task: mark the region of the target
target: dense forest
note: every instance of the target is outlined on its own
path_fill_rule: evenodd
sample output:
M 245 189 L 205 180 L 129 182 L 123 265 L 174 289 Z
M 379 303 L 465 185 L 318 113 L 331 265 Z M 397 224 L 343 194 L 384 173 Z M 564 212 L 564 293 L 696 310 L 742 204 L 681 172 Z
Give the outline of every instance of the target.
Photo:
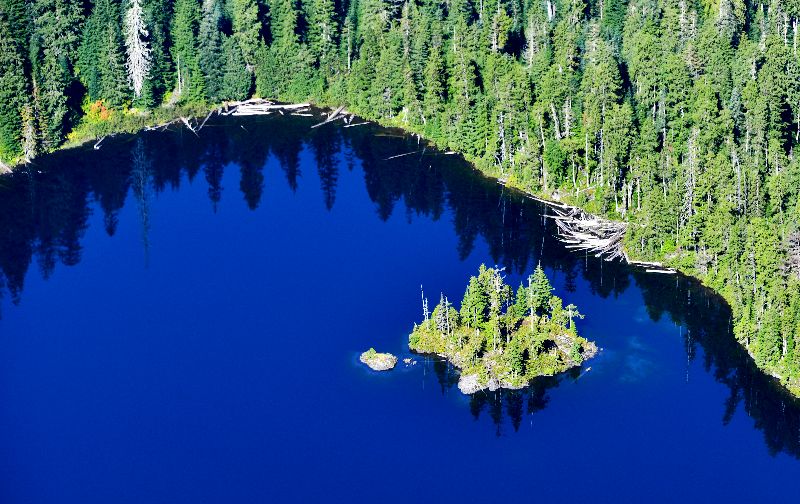
M 625 246 L 632 257 L 666 262 L 698 277 L 721 293 L 731 305 L 736 336 L 760 366 L 800 394 L 800 232 L 798 198 L 800 170 L 793 152 L 800 139 L 800 66 L 797 54 L 800 2 L 785 0 L 760 3 L 732 0 L 317 0 L 0 0 L 0 157 L 11 162 L 55 149 L 71 134 L 107 124 L 120 124 L 182 108 L 258 96 L 344 105 L 362 116 L 417 132 L 442 147 L 460 151 L 480 169 L 522 189 L 566 201 L 596 213 L 629 222 Z

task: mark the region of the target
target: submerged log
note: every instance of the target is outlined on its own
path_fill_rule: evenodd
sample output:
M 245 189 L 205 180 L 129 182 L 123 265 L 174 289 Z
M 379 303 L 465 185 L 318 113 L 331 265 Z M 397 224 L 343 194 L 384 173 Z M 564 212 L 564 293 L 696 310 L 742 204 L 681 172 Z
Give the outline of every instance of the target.
M 327 118 L 323 121 L 310 127 L 313 129 L 323 125 L 334 121 L 341 117 L 346 121 L 347 112 L 344 110 L 345 106 L 341 106 L 329 114 Z

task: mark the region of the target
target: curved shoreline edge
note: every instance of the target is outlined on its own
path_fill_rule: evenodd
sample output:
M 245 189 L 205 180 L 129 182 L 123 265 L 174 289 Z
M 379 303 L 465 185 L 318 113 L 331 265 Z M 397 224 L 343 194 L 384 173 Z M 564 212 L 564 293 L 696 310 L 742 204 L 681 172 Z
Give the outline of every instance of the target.
M 136 115 L 126 116 L 116 127 L 100 135 L 95 131 L 89 131 L 70 139 L 58 148 L 41 156 L 83 147 L 94 141 L 96 149 L 102 148 L 102 141 L 106 138 L 126 134 L 135 135 L 145 131 L 159 130 L 175 124 L 196 133 L 188 121 L 198 121 L 224 109 L 229 103 L 171 108 L 162 107 L 145 115 Z M 471 165 L 472 169 L 488 179 L 492 179 L 507 188 L 553 208 L 568 208 L 586 212 L 581 208 L 565 204 L 549 193 L 540 191 L 534 192 L 503 179 L 496 174 L 480 168 L 471 157 L 454 151 Z M 621 244 L 624 255 L 622 261 L 632 267 L 643 268 L 650 273 L 676 272 L 684 276 L 695 280 L 719 296 L 731 307 L 731 300 L 722 292 L 709 285 L 705 278 L 683 268 L 678 264 L 665 264 L 640 261 Z M 395 121 L 372 117 L 360 110 L 349 110 L 346 114 L 352 114 L 385 128 L 397 129 L 425 141 L 431 146 L 446 152 L 451 152 L 446 148 L 423 134 Z M 773 378 L 778 385 L 795 397 L 800 397 L 800 382 L 793 383 L 774 369 L 759 366 L 749 348 L 736 338 L 735 329 L 731 328 L 731 333 L 737 345 L 744 349 L 761 372 Z M 346 106 L 309 97 L 308 103 L 319 111 L 342 111 Z M 0 176 L 18 169 L 28 163 L 21 160 L 9 165 L 0 164 Z M 290 105 L 291 101 L 270 98 L 266 100 Z M 624 222 L 610 220 L 600 215 L 599 218 L 612 222 Z

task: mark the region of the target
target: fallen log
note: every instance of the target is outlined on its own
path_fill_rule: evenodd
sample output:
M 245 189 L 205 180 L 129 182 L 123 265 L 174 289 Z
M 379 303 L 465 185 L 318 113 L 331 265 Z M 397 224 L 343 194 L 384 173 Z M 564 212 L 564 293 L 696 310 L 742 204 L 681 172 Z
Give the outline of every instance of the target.
M 220 111 L 222 109 L 215 109 L 210 111 L 197 129 L 197 131 L 201 130 L 205 125 L 211 116 Z
M 340 114 L 344 111 L 345 106 L 341 106 L 329 114 L 327 118 L 323 121 L 310 127 L 313 129 L 328 123 L 332 122 L 337 119 L 338 119 Z
M 180 119 L 186 127 L 188 129 L 197 136 L 199 137 L 199 136 L 196 130 L 192 125 L 189 119 L 185 118 L 186 117 L 181 117 Z
M 384 161 L 386 161 L 410 155 L 420 152 L 420 150 L 416 150 L 418 151 L 413 151 L 401 154 L 391 156 L 384 159 Z
M 277 104 L 273 102 L 264 100 L 249 100 L 242 102 L 237 102 L 227 105 L 231 108 L 227 115 L 241 116 L 262 115 L 268 115 L 273 112 L 277 111 L 283 115 L 284 111 L 299 112 L 307 112 L 310 108 L 310 103 L 290 104 Z

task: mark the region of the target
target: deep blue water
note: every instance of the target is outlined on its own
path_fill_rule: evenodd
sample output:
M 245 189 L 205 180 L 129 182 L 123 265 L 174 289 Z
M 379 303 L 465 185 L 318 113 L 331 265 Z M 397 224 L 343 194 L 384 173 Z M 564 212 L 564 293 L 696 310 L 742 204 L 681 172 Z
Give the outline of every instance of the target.
M 477 175 L 459 158 L 438 153 L 396 132 L 371 127 L 308 129 L 315 119 L 277 117 L 213 123 L 196 136 L 180 130 L 107 140 L 98 152 L 88 148 L 53 155 L 0 181 L 0 265 L 3 293 L 0 327 L 0 503 L 405 502 L 571 501 L 614 502 L 791 502 L 800 496 L 800 407 L 753 367 L 730 333 L 730 312 L 721 300 L 687 278 L 654 274 L 565 252 L 540 214 L 548 210 Z M 541 261 L 554 282 L 557 293 L 586 314 L 578 329 L 604 350 L 575 373 L 540 380 L 521 393 L 461 395 L 454 385 L 458 375 L 444 363 L 418 358 L 418 365 L 378 374 L 358 363 L 358 353 L 370 347 L 408 357 L 407 334 L 421 316 L 420 285 L 433 303 L 441 292 L 459 300 L 469 277 L 481 263 L 505 266 L 514 285 Z

